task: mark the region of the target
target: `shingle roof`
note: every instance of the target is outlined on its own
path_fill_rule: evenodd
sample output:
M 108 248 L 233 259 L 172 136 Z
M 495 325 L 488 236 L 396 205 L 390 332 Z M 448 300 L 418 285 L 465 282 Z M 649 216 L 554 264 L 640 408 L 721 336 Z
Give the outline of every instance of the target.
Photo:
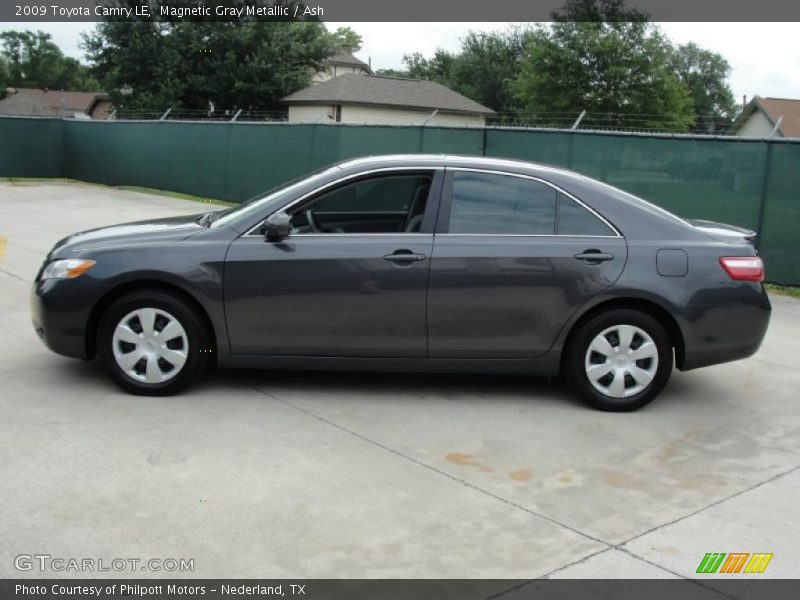
M 772 121 L 776 122 L 779 117 L 783 116 L 779 129 L 784 137 L 800 137 L 800 100 L 796 99 L 768 98 L 758 98 L 761 105 Z
M 783 137 L 794 138 L 800 138 L 800 99 L 770 98 L 763 98 L 759 96 L 755 96 L 738 117 L 732 127 L 735 132 L 747 118 L 757 110 L 761 110 L 774 126 L 780 117 L 782 117 L 778 130 Z
M 17 88 L 0 102 L 0 114 L 9 115 L 48 116 L 65 116 L 75 112 L 88 112 L 97 98 L 105 98 L 105 95 L 94 92 L 75 92 L 22 88 Z
M 346 74 L 306 88 L 282 98 L 282 102 L 293 104 L 353 104 L 437 110 L 451 113 L 493 115 L 494 111 L 436 82 L 425 80 L 398 78 L 370 75 Z
M 336 65 L 354 67 L 360 67 L 365 69 L 371 73 L 371 70 L 368 64 L 354 56 L 351 49 L 347 47 L 340 47 L 335 54 L 326 59 L 325 63 Z

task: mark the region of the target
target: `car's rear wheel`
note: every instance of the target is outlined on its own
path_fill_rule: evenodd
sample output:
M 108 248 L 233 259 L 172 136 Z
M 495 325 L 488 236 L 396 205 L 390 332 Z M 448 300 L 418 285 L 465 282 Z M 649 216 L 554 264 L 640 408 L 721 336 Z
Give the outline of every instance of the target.
M 599 314 L 580 325 L 567 349 L 564 375 L 572 389 L 595 408 L 608 411 L 628 411 L 635 410 L 649 403 L 662 391 L 668 380 L 673 367 L 673 354 L 670 339 L 663 326 L 652 316 L 644 312 L 632 309 L 614 309 Z
M 141 395 L 163 396 L 175 394 L 190 385 L 205 370 L 210 354 L 209 334 L 197 312 L 180 297 L 160 290 L 141 290 L 124 295 L 111 304 L 104 314 L 99 328 L 98 353 L 112 379 L 126 391 Z

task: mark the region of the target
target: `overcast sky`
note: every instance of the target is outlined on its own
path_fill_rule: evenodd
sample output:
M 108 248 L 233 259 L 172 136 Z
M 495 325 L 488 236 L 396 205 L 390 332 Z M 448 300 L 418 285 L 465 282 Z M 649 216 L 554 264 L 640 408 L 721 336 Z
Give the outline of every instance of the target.
M 703 47 L 721 53 L 732 65 L 730 85 L 739 102 L 745 93 L 749 99 L 753 96 L 800 98 L 800 23 L 661 23 L 660 26 L 675 43 L 695 42 Z M 470 30 L 490 31 L 504 29 L 508 25 L 500 23 L 327 23 L 330 30 L 342 25 L 349 25 L 364 37 L 364 47 L 356 54 L 364 60 L 371 58 L 373 68 L 400 68 L 403 53 L 419 52 L 429 57 L 439 47 L 449 50 L 458 50 L 460 38 Z M 80 32 L 91 30 L 93 23 L 2 23 L 0 29 L 41 29 L 52 34 L 54 40 L 66 54 L 83 59 L 79 46 Z

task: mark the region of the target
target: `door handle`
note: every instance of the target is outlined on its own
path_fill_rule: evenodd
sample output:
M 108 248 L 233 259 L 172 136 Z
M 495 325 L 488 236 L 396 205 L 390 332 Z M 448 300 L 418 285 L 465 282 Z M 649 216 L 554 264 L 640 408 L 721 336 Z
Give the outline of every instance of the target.
M 595 249 L 591 249 L 575 255 L 574 258 L 585 262 L 588 264 L 598 264 L 605 261 L 609 261 L 614 259 L 614 255 L 610 253 L 605 253 Z
M 385 260 L 397 263 L 407 263 L 425 260 L 426 255 L 418 253 L 415 253 L 409 250 L 398 250 L 393 253 L 383 257 Z

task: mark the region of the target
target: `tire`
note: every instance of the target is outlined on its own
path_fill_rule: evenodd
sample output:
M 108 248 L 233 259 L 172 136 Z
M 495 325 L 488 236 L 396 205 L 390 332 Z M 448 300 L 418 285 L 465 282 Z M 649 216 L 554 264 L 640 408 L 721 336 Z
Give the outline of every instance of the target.
M 166 396 L 176 394 L 194 382 L 205 370 L 212 352 L 211 336 L 199 315 L 187 302 L 178 296 L 161 290 L 154 289 L 131 292 L 114 301 L 103 314 L 98 331 L 97 347 L 99 356 L 110 376 L 119 387 L 133 394 L 149 396 Z M 158 339 L 165 331 L 169 337 Z
M 612 309 L 594 316 L 579 326 L 568 347 L 565 362 L 564 376 L 572 390 L 594 408 L 605 411 L 623 412 L 636 410 L 654 400 L 664 388 L 671 374 L 673 366 L 673 351 L 669 336 L 662 325 L 651 315 L 635 309 Z

